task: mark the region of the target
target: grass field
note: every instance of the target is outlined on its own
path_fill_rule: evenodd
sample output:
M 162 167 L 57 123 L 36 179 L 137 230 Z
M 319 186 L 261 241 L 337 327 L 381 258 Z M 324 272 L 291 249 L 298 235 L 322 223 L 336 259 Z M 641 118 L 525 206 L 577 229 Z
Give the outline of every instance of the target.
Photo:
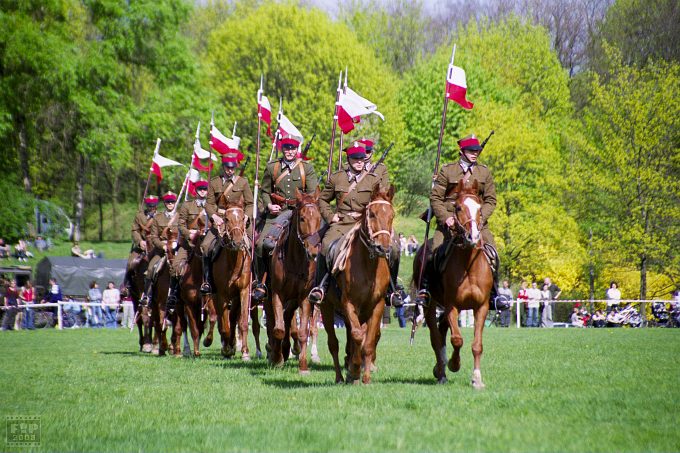
M 0 336 L 2 397 L 0 416 L 33 415 L 41 417 L 42 451 L 566 451 L 680 451 L 679 411 L 680 389 L 680 329 L 486 329 L 482 369 L 487 389 L 475 392 L 469 384 L 472 362 L 470 351 L 471 329 L 464 329 L 463 367 L 459 374 L 448 373 L 448 385 L 436 385 L 432 375 L 433 357 L 426 330 L 419 330 L 414 347 L 408 346 L 408 331 L 391 324 L 385 329 L 378 350 L 378 371 L 371 386 L 336 386 L 323 331 L 320 337 L 321 365 L 313 366 L 311 376 L 299 377 L 294 359 L 281 370 L 270 370 L 263 359 L 246 363 L 222 360 L 215 345 L 199 359 L 160 358 L 136 352 L 136 336 L 125 331 L 91 330 L 2 332 Z

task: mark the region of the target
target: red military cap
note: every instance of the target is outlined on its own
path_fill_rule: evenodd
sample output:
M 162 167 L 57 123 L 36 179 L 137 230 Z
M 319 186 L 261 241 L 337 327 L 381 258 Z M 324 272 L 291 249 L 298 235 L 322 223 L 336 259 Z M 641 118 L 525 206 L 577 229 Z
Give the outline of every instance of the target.
M 482 148 L 478 139 L 475 134 L 471 134 L 461 139 L 457 142 L 461 151 L 471 150 L 474 151 L 481 151 Z
M 148 206 L 155 206 L 157 205 L 159 201 L 158 197 L 153 195 L 149 195 L 144 199 L 144 203 Z
M 296 148 L 300 145 L 301 141 L 301 137 L 289 134 L 284 134 L 279 140 L 279 145 L 282 147 L 286 145 L 290 145 Z
M 366 146 L 362 143 L 358 141 L 354 141 L 351 145 L 345 148 L 346 153 L 348 158 L 359 159 L 366 159 Z
M 373 151 L 374 143 L 371 139 L 365 138 L 361 138 L 363 139 L 357 140 L 361 143 L 364 144 L 367 152 L 371 152 Z
M 239 162 L 244 158 L 243 154 L 239 152 L 226 152 L 222 157 L 222 162 L 223 166 L 232 168 L 237 166 Z
M 169 203 L 172 202 L 172 203 L 176 202 L 177 198 L 177 194 L 171 191 L 167 191 L 162 197 L 162 199 L 165 203 Z
M 207 190 L 209 185 L 208 181 L 204 180 L 198 180 L 194 185 L 195 189 L 198 190 L 203 189 Z

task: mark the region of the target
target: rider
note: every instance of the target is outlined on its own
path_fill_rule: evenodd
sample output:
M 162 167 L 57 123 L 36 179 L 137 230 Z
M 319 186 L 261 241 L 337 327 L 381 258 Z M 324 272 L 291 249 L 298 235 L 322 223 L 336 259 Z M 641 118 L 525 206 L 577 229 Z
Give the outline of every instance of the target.
M 204 216 L 204 222 L 207 221 L 207 215 L 205 210 L 208 187 L 208 182 L 204 180 L 199 180 L 194 185 L 196 192 L 196 198 L 189 202 L 184 202 L 178 212 L 178 227 L 179 231 L 178 244 L 178 248 L 170 268 L 171 274 L 170 292 L 166 304 L 167 313 L 173 313 L 178 297 L 180 280 L 191 250 L 194 246 L 194 242 L 195 238 L 204 233 L 197 228 L 188 229 L 198 216 Z
M 369 203 L 373 189 L 380 185 L 380 176 L 376 173 L 372 174 L 366 170 L 366 146 L 362 143 L 355 141 L 344 150 L 347 154 L 348 166 L 332 174 L 319 198 L 319 205 L 322 216 L 330 226 L 323 237 L 321 253 L 317 256 L 316 285 L 311 291 L 308 297 L 311 302 L 317 304 L 322 302 L 328 285 L 328 280 L 325 276 L 328 272 L 326 258 L 333 244 L 347 234 L 355 225 L 359 218 L 363 216 L 364 211 Z M 335 212 L 329 203 L 334 199 L 336 200 Z
M 205 205 L 205 210 L 215 227 L 222 225 L 224 221 L 222 217 L 224 211 L 216 205 L 222 195 L 227 203 L 237 203 L 242 197 L 244 202 L 244 211 L 247 218 L 252 214 L 254 198 L 246 176 L 235 175 L 235 169 L 243 158 L 243 154 L 239 152 L 228 152 L 222 156 L 222 173 L 211 178 L 207 199 Z M 207 294 L 211 293 L 210 279 L 212 262 L 211 250 L 216 238 L 215 233 L 211 227 L 200 245 L 203 257 L 203 281 L 200 289 L 202 293 Z
M 145 208 L 138 211 L 133 221 L 131 230 L 133 243 L 127 264 L 123 285 L 125 294 L 130 294 L 132 275 L 142 258 L 150 248 L 147 242 L 147 236 L 150 230 L 151 223 L 156 212 L 156 208 L 158 203 L 158 196 L 150 195 L 144 199 Z
M 483 148 L 475 135 L 471 134 L 458 141 L 460 157 L 458 162 L 444 165 L 439 172 L 431 192 L 430 200 L 433 213 L 437 220 L 437 228 L 433 237 L 432 249 L 428 254 L 428 261 L 421 280 L 420 289 L 416 299 L 417 303 L 428 304 L 430 296 L 428 287 L 432 257 L 436 249 L 451 237 L 451 229 L 454 224 L 454 205 L 447 196 L 447 192 L 461 180 L 478 182 L 478 195 L 482 203 L 481 212 L 481 234 L 484 245 L 484 251 L 494 263 L 492 267 L 494 279 L 491 295 L 492 301 L 497 293 L 499 260 L 494 238 L 488 227 L 488 220 L 496 207 L 496 193 L 494 181 L 488 166 L 476 163 Z
M 271 248 L 270 240 L 276 240 L 283 230 L 273 226 L 282 224 L 289 220 L 292 213 L 291 207 L 296 203 L 296 189 L 303 193 L 314 193 L 318 186 L 318 180 L 313 165 L 307 162 L 305 158 L 297 153 L 303 138 L 295 135 L 286 134 L 278 140 L 282 150 L 282 158 L 268 162 L 263 175 L 261 191 L 261 200 L 265 210 L 265 223 L 256 245 L 258 281 L 253 292 L 253 300 L 261 300 L 266 294 L 266 289 L 264 283 L 264 275 L 268 268 L 269 260 L 266 255 L 271 253 Z
M 175 205 L 178 196 L 172 191 L 168 191 L 161 197 L 164 203 L 165 211 L 154 216 L 148 236 L 148 241 L 150 241 L 153 247 L 151 252 L 152 256 L 145 274 L 145 289 L 140 302 L 141 305 L 151 305 L 152 289 L 152 285 L 158 275 L 154 268 L 165 254 L 165 250 L 167 238 L 165 234 L 165 230 L 169 225 L 173 217 Z
M 396 290 L 398 282 L 398 276 L 401 253 L 399 239 L 395 236 L 393 240 L 392 248 L 396 253 L 391 253 L 389 263 L 391 280 L 386 295 L 391 304 L 398 305 L 401 301 L 400 291 Z M 365 145 L 366 153 L 366 171 L 375 173 L 379 178 L 381 186 L 385 188 L 390 187 L 389 173 L 387 167 L 382 163 L 378 164 L 374 170 L 375 163 L 372 162 L 374 146 L 374 140 L 364 137 L 358 141 Z

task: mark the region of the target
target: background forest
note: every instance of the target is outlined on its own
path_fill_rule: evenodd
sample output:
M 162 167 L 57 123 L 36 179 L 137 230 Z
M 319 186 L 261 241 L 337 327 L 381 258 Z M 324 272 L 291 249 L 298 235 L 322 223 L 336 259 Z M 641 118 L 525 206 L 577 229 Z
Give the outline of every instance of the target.
M 0 236 L 11 241 L 36 233 L 35 207 L 57 225 L 71 219 L 73 239 L 124 241 L 143 192 L 157 136 L 162 139 L 160 154 L 189 165 L 196 126 L 201 120 L 203 148 L 208 148 L 208 126 L 212 110 L 221 132 L 230 132 L 235 121 L 243 152 L 254 155 L 257 125 L 256 96 L 261 73 L 275 113 L 281 96 L 286 114 L 306 136 L 318 135 L 309 153 L 319 172 L 325 169 L 338 73 L 347 67 L 350 87 L 377 104 L 386 121 L 362 121 L 356 133 L 379 137 L 378 151 L 394 141 L 388 164 L 398 191 L 398 207 L 403 218 L 416 218 L 426 206 L 440 125 L 445 75 L 453 44 L 457 45 L 455 64 L 466 69 L 471 112 L 449 105 L 443 153 L 444 162 L 457 158 L 455 139 L 475 131 L 481 138 L 496 130 L 480 160 L 492 169 L 500 199 L 490 222 L 500 248 L 504 276 L 514 279 L 552 276 L 571 297 L 587 297 L 613 279 L 624 283 L 624 297 L 666 298 L 680 283 L 680 6 L 676 0 L 638 0 L 366 1 L 319 2 L 138 0 L 0 0 L 0 163 L 4 176 L 0 181 Z M 150 192 L 179 191 L 187 169 L 167 166 L 160 188 L 152 181 Z M 253 163 L 245 171 L 252 182 Z

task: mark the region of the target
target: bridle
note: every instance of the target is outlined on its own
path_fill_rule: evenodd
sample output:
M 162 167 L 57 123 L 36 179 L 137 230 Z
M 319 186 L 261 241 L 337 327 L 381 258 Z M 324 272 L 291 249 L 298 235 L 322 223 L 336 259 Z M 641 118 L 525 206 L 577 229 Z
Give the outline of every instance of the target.
M 454 203 L 455 211 L 454 216 L 453 214 L 454 223 L 450 230 L 454 233 L 453 237 L 462 237 L 467 245 L 474 245 L 471 235 L 471 231 L 467 227 L 467 225 L 477 221 L 468 215 L 468 220 L 462 223 L 458 217 L 458 212 L 462 210 L 460 200 L 465 197 L 470 197 L 481 206 L 481 201 L 477 195 L 468 193 L 462 196 L 459 196 Z M 477 247 L 481 247 L 482 244 L 477 243 Z
M 377 257 L 386 257 L 389 261 L 391 245 L 393 237 L 393 231 L 389 230 L 384 230 L 373 231 L 371 224 L 368 220 L 370 207 L 377 204 L 386 204 L 393 210 L 392 204 L 388 201 L 384 200 L 376 200 L 369 202 L 365 209 L 364 220 L 365 228 L 361 228 L 360 237 L 369 252 L 369 256 L 372 260 Z M 386 248 L 380 244 L 376 243 L 375 238 L 381 235 L 388 235 L 390 245 Z
M 307 240 L 311 248 L 316 248 L 318 249 L 321 243 L 320 229 L 308 234 L 301 234 L 300 221 L 301 216 L 300 212 L 304 207 L 314 208 L 318 211 L 319 209 L 317 204 L 313 203 L 304 203 L 303 205 L 297 206 L 295 211 L 296 221 L 296 229 L 297 237 L 302 246 L 305 251 L 308 260 L 313 261 L 314 258 L 308 248 L 305 244 L 305 240 Z
M 222 226 L 218 227 L 218 231 L 220 234 L 220 238 L 222 245 L 232 250 L 245 249 L 246 247 L 246 243 L 244 239 L 246 236 L 246 232 L 245 221 L 239 223 L 238 225 L 229 228 L 229 222 L 227 221 L 228 213 L 231 211 L 237 212 L 237 218 L 239 213 L 243 214 L 243 219 L 245 220 L 245 210 L 241 207 L 232 207 L 225 210 L 224 217 L 225 221 Z M 234 232 L 240 232 L 242 239 L 237 243 L 233 240 Z M 224 231 L 220 231 L 223 226 Z

